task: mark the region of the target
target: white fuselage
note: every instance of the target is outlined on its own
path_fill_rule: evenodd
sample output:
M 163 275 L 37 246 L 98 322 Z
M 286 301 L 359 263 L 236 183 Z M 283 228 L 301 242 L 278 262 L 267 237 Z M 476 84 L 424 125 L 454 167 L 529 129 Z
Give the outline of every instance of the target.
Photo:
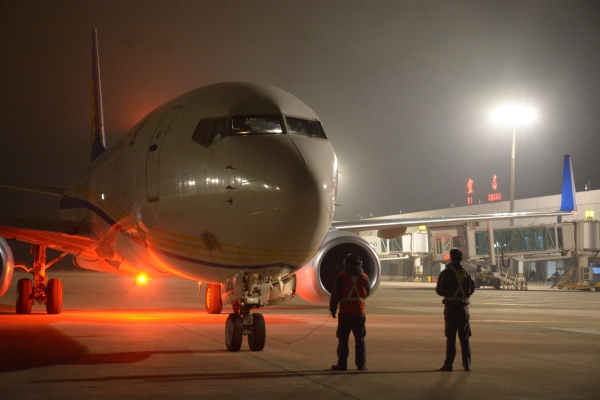
M 83 267 L 117 273 L 136 273 L 142 271 L 154 275 L 167 274 L 201 281 L 220 282 L 242 270 L 255 270 L 262 275 L 278 276 L 284 271 L 292 272 L 306 264 L 316 252 L 324 239 L 333 216 L 337 178 L 337 161 L 330 142 L 324 138 L 289 133 L 285 121 L 281 133 L 242 135 L 231 134 L 205 147 L 191 139 L 201 119 L 228 118 L 235 116 L 278 116 L 284 122 L 287 116 L 316 120 L 317 116 L 302 102 L 284 91 L 266 86 L 242 83 L 223 83 L 200 88 L 172 101 L 152 112 L 131 131 L 92 163 L 76 185 L 68 189 L 61 203 L 64 218 L 71 220 L 86 220 L 90 225 L 98 247 L 77 256 L 76 262 Z

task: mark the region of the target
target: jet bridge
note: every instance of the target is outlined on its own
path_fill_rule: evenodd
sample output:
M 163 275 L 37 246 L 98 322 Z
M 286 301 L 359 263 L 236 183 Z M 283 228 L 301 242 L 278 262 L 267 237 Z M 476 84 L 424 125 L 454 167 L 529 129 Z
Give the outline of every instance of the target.
M 523 274 L 523 262 L 547 260 L 571 260 L 573 271 L 565 271 L 563 278 L 568 276 L 575 285 L 594 285 L 592 269 L 589 264 L 589 258 L 597 255 L 600 250 L 600 222 L 596 221 L 580 220 L 571 222 L 544 225 L 516 226 L 496 228 L 490 223 L 485 227 L 464 225 L 458 226 L 435 227 L 429 228 L 430 254 L 432 262 L 445 263 L 450 261 L 449 253 L 452 248 L 459 248 L 463 253 L 463 261 L 475 274 L 477 287 L 491 286 L 497 289 L 506 289 L 527 290 L 527 282 Z
M 423 271 L 422 258 L 429 253 L 428 242 L 428 235 L 426 231 L 419 231 L 407 233 L 400 237 L 393 239 L 382 239 L 376 236 L 376 232 L 367 232 L 361 235 L 377 253 L 382 262 L 392 262 L 396 260 L 405 260 L 412 259 L 414 264 L 413 270 L 410 276 L 417 280 L 421 280 L 423 276 Z

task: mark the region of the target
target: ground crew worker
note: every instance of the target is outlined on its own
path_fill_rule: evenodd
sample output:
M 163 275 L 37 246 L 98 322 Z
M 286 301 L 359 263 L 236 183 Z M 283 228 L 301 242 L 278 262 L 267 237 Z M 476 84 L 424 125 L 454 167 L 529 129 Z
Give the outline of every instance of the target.
M 339 340 L 337 350 L 338 362 L 330 368 L 335 371 L 346 371 L 349 352 L 348 344 L 350 332 L 354 334 L 355 344 L 355 364 L 359 370 L 367 370 L 366 359 L 366 348 L 365 343 L 366 329 L 365 300 L 370 293 L 370 284 L 369 279 L 362 269 L 362 262 L 357 254 L 349 253 L 343 263 L 345 269 L 336 276 L 330 300 L 330 313 L 335 318 L 339 302 L 339 317 L 336 335 Z
M 557 271 L 555 271 L 554 275 L 553 273 L 554 281 L 554 285 L 558 284 L 560 280 L 560 273 Z
M 445 304 L 444 312 L 446 345 L 446 358 L 443 365 L 438 369 L 441 371 L 452 371 L 452 366 L 456 352 L 456 337 L 457 331 L 461 343 L 462 359 L 463 367 L 465 371 L 471 371 L 471 351 L 469 340 L 471 333 L 469 319 L 469 311 L 468 306 L 470 303 L 469 297 L 474 293 L 474 281 L 470 272 L 464 269 L 461 264 L 462 256 L 462 252 L 456 248 L 450 251 L 451 263 L 447 264 L 446 269 L 441 272 L 439 276 L 436 288 L 436 293 L 444 298 L 442 302 Z

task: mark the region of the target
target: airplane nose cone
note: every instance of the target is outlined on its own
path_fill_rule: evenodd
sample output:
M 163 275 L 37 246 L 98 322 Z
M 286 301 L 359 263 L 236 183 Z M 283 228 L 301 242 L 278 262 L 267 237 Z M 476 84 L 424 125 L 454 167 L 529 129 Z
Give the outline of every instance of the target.
M 284 136 L 256 138 L 249 148 L 244 162 L 243 201 L 246 207 L 246 217 L 255 237 L 260 240 L 261 248 L 279 255 L 280 262 L 300 267 L 309 260 L 320 245 L 331 223 L 335 198 L 337 163 L 335 154 L 329 141 L 325 139 L 304 137 L 292 137 Z

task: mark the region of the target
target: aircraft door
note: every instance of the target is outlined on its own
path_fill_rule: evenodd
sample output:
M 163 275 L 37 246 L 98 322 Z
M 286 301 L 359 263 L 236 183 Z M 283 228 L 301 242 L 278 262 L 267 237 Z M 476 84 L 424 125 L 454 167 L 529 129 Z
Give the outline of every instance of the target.
M 146 176 L 147 198 L 148 202 L 155 202 L 159 200 L 159 173 L 160 155 L 162 143 L 168 132 L 171 127 L 171 123 L 177 114 L 181 110 L 181 106 L 170 109 L 162 119 L 153 134 L 151 142 L 148 148 L 146 170 Z

